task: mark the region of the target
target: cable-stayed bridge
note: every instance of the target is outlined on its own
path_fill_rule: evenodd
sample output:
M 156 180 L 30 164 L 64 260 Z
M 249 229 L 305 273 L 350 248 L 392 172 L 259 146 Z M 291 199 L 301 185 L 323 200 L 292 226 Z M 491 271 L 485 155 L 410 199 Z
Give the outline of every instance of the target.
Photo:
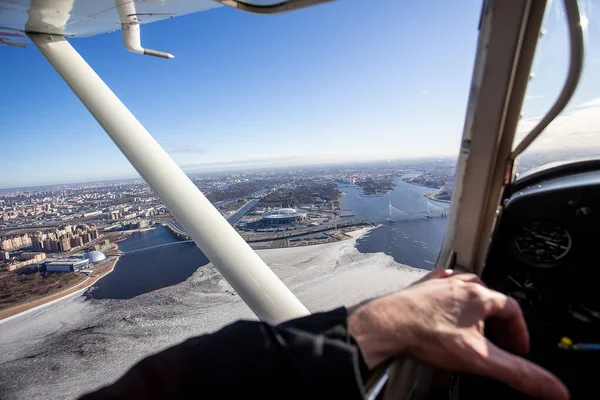
M 430 202 L 427 197 L 423 210 L 413 211 L 405 211 L 393 206 L 390 199 L 387 206 L 382 209 L 374 215 L 345 217 L 341 218 L 337 216 L 332 221 L 315 226 L 277 232 L 245 232 L 241 234 L 244 239 L 250 242 L 255 242 L 300 236 L 354 225 L 368 223 L 370 224 L 388 222 L 386 223 L 395 223 L 406 219 L 422 217 L 427 219 L 447 216 L 448 209 L 439 206 Z M 184 243 L 192 242 L 191 238 L 182 226 L 177 222 L 167 221 L 166 225 L 171 231 L 176 236 L 183 241 L 148 247 L 125 253 L 127 254 L 136 253 L 161 247 Z
M 441 207 L 430 202 L 429 199 L 426 199 L 425 209 L 414 211 L 404 211 L 393 206 L 390 199 L 387 206 L 372 215 L 364 216 L 354 216 L 341 218 L 341 221 L 343 221 L 377 222 L 383 220 L 385 220 L 393 222 L 401 220 L 406 217 L 417 216 L 421 216 L 425 218 L 446 217 L 449 209 Z
M 166 247 L 179 245 L 187 243 L 193 243 L 193 240 L 185 240 L 183 241 L 178 241 L 166 243 L 159 244 L 142 248 L 137 249 L 125 252 L 123 252 L 123 255 L 131 255 L 139 253 L 156 249 L 161 248 L 166 248 Z
M 144 252 L 154 250 L 159 248 L 163 248 L 180 245 L 186 243 L 193 243 L 193 241 L 187 232 L 182 228 L 178 222 L 167 221 L 163 223 L 167 226 L 167 227 L 180 241 L 159 244 L 125 252 L 123 252 L 123 255 L 133 255 Z

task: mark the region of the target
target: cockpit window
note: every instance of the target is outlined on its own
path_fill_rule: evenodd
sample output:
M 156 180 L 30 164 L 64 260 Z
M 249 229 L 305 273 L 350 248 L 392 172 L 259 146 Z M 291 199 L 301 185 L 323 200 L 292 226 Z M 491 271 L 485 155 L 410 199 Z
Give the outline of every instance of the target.
M 578 1 L 584 29 L 585 50 L 584 69 L 577 89 L 573 97 L 565 109 L 518 158 L 517 169 L 518 176 L 522 176 L 532 170 L 546 167 L 559 162 L 568 162 L 583 159 L 600 157 L 600 24 L 597 17 L 597 9 L 592 9 L 592 1 Z M 547 8 L 539 39 L 531 75 L 513 148 L 534 128 L 552 106 L 562 89 L 569 67 L 569 37 L 563 4 L 559 1 L 552 1 Z

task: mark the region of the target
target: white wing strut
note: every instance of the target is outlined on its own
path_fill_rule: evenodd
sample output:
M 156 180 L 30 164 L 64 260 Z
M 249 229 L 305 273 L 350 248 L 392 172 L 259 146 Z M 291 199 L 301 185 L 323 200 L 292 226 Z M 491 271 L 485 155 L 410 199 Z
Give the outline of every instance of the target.
M 160 197 L 170 211 L 187 230 L 198 246 L 261 320 L 271 323 L 276 323 L 310 314 L 302 304 L 236 232 L 154 139 L 127 108 L 69 43 L 61 36 L 29 33 L 29 37 L 70 87 L 139 173 Z

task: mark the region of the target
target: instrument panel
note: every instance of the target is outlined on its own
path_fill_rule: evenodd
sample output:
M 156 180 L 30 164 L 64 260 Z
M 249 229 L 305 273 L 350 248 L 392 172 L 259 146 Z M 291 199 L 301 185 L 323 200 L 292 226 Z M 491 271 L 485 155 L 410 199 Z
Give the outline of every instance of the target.
M 482 279 L 487 285 L 516 299 L 522 308 L 530 332 L 531 348 L 528 358 L 548 369 L 561 378 L 571 392 L 573 398 L 600 398 L 600 388 L 595 384 L 596 376 L 594 372 L 600 362 L 600 245 L 600 171 L 589 171 L 560 176 L 549 176 L 529 186 L 517 190 L 504 201 L 502 214 L 488 253 Z M 494 381 L 482 377 L 462 376 L 459 393 L 461 399 L 523 399 L 528 397 Z M 485 333 L 494 342 L 494 331 Z
M 568 230 L 558 223 L 550 220 L 534 220 L 526 223 L 514 233 L 513 244 L 517 255 L 523 262 L 533 267 L 545 268 L 554 266 L 559 264 L 561 259 L 568 255 L 571 248 L 572 242 L 571 235 Z

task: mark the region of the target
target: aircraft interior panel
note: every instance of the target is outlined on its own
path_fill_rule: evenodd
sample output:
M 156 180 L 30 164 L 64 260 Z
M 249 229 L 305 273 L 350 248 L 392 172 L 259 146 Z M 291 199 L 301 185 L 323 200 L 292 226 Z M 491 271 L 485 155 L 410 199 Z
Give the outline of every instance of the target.
M 561 175 L 549 171 L 544 178 L 532 182 L 526 187 L 519 188 L 505 200 L 502 217 L 491 245 L 482 279 L 487 285 L 516 299 L 522 308 L 530 333 L 531 348 L 527 358 L 553 372 L 568 386 L 573 398 L 600 398 L 600 393 L 596 382 L 600 348 L 600 170 Z M 518 399 L 527 397 L 489 379 L 464 375 L 460 381 L 460 398 L 487 398 Z M 485 332 L 493 342 L 494 334 L 491 329 Z

